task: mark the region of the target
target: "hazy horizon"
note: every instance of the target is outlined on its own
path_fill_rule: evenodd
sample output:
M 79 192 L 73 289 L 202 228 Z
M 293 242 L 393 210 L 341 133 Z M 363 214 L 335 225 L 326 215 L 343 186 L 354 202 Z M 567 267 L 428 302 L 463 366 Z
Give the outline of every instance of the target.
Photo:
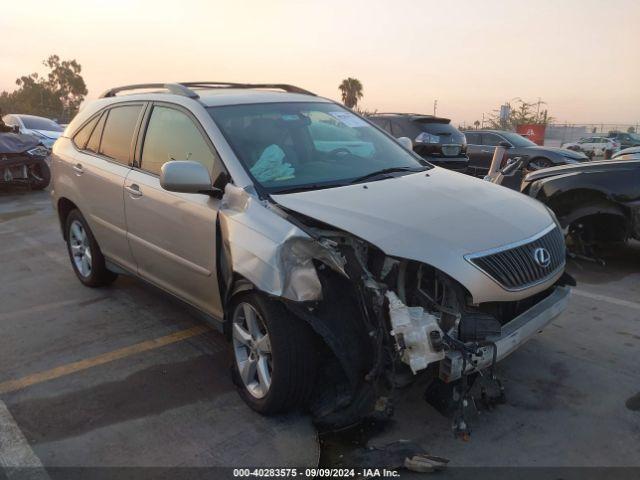
M 345 77 L 356 77 L 364 84 L 364 96 L 359 107 L 369 110 L 432 113 L 434 99 L 438 99 L 438 114 L 469 124 L 516 96 L 532 102 L 541 97 L 557 122 L 637 124 L 640 120 L 640 63 L 637 58 L 640 41 L 640 1 L 616 0 L 605 3 L 593 0 L 508 2 L 492 0 L 447 2 L 402 0 L 391 3 L 354 1 L 296 2 L 292 1 L 246 2 L 191 0 L 179 2 L 140 0 L 59 0 L 52 2 L 24 0 L 3 5 L 0 27 L 4 39 L 0 65 L 0 90 L 14 90 L 17 76 L 46 71 L 40 62 L 51 54 L 79 61 L 89 92 L 87 99 L 96 98 L 103 90 L 118 85 L 145 82 L 199 80 L 291 83 L 339 101 L 338 85 Z

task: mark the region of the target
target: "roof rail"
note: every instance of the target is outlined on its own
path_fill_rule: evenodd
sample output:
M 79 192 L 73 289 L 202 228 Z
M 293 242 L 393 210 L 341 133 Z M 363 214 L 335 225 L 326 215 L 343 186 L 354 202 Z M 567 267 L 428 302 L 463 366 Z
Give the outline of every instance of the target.
M 184 96 L 195 99 L 199 98 L 198 94 L 188 88 L 184 85 L 177 83 L 148 83 L 144 84 L 135 84 L 112 88 L 102 93 L 99 97 L 100 98 L 114 97 L 118 93 L 123 91 L 144 89 L 159 88 L 167 90 L 171 93 Z
M 254 88 L 277 89 L 292 93 L 297 93 L 315 96 L 317 95 L 309 91 L 293 85 L 276 83 L 237 83 L 227 82 L 205 81 L 200 82 L 182 82 L 179 84 L 186 87 L 205 88 L 230 88 L 249 89 Z
M 424 114 L 423 114 L 403 112 L 376 112 L 371 115 L 398 115 L 419 116 L 430 117 L 434 115 Z

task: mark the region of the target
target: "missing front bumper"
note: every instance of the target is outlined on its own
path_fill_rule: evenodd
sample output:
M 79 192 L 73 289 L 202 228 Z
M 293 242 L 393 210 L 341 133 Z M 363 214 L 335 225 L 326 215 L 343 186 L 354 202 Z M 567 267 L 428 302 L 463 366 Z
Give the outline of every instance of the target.
M 543 329 L 561 313 L 567 306 L 570 294 L 570 287 L 557 286 L 551 294 L 528 310 L 524 312 L 502 327 L 501 335 L 486 339 L 495 343 L 497 351 L 496 360 L 500 361 L 522 345 L 536 333 Z M 457 351 L 448 351 L 440 363 L 439 378 L 445 382 L 455 381 L 462 376 L 463 362 L 462 354 Z M 479 355 L 474 355 L 471 362 L 466 363 L 466 373 L 476 370 L 481 370 L 491 365 L 493 356 L 492 347 L 481 347 Z

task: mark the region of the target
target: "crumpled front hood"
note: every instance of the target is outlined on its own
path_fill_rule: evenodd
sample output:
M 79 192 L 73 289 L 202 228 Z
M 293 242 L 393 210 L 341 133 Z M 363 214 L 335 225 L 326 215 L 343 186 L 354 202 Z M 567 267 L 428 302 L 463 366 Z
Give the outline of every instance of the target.
M 425 262 L 447 272 L 452 258 L 461 259 L 465 254 L 478 252 L 523 240 L 540 232 L 554 222 L 544 205 L 518 192 L 465 175 L 436 167 L 428 171 L 389 179 L 335 188 L 272 196 L 275 201 L 285 207 L 351 233 L 373 244 L 389 255 Z
M 0 133 L 0 154 L 18 153 L 22 153 L 41 144 L 38 138 L 32 135 L 9 133 Z

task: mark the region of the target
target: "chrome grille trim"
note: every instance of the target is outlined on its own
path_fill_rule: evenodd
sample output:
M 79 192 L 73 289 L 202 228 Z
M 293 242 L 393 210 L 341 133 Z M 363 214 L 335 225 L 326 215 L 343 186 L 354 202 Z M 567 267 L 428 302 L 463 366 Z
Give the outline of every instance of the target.
M 544 282 L 556 275 L 564 268 L 566 262 L 564 238 L 560 229 L 554 223 L 537 234 L 524 240 L 481 252 L 465 255 L 465 259 L 488 276 L 506 290 L 511 291 L 519 291 Z M 551 264 L 547 267 L 541 267 L 534 261 L 533 252 L 538 246 L 547 249 L 551 256 Z

